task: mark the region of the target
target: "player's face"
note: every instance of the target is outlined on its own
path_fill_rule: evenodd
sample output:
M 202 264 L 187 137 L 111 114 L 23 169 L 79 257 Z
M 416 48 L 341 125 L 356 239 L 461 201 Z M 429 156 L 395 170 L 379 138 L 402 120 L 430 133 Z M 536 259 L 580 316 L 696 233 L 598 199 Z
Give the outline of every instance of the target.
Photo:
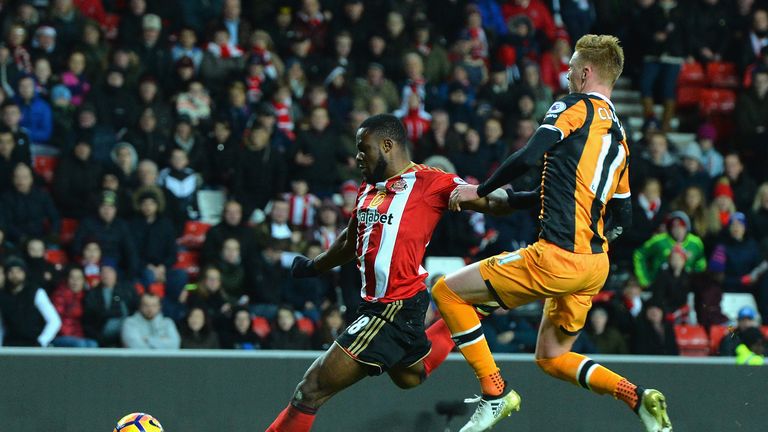
M 569 93 L 575 93 L 579 92 L 581 88 L 583 88 L 584 81 L 586 77 L 583 68 L 579 67 L 578 56 L 578 51 L 574 53 L 569 62 L 569 69 L 567 77 L 568 79 L 568 83 Z
M 388 162 L 379 142 L 381 139 L 372 134 L 367 133 L 367 129 L 361 128 L 357 130 L 356 139 L 356 144 L 358 152 L 356 156 L 356 162 L 366 182 L 371 183 L 375 183 L 386 179 L 384 177 Z

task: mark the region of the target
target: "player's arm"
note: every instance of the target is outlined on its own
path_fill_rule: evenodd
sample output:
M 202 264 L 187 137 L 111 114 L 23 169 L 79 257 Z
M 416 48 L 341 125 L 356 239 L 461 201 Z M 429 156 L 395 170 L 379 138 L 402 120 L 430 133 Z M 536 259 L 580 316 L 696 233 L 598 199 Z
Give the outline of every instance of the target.
M 609 242 L 613 241 L 632 226 L 632 207 L 631 200 L 628 196 L 627 198 L 614 198 L 609 201 L 607 205 L 607 211 L 610 216 L 610 225 L 605 232 L 605 236 Z
M 355 249 L 356 241 L 355 237 L 357 221 L 356 214 L 350 220 L 348 227 L 344 229 L 328 249 L 313 259 L 300 255 L 294 258 L 291 269 L 292 276 L 298 278 L 316 276 L 335 267 L 345 264 L 353 260 L 356 254 Z
M 540 187 L 532 191 L 515 191 L 511 188 L 505 189 L 496 189 L 485 197 L 470 201 L 462 204 L 464 209 L 471 210 L 493 215 L 505 215 L 510 213 L 514 210 L 529 208 L 535 205 L 539 198 L 540 194 Z

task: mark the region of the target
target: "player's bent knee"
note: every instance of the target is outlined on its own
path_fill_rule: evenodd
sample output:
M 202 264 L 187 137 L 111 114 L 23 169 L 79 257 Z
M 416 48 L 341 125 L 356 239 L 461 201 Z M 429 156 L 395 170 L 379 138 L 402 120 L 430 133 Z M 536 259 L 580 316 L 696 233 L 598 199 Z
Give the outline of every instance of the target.
M 432 297 L 437 304 L 445 303 L 450 302 L 455 302 L 458 297 L 454 292 L 450 289 L 445 281 L 445 277 L 440 277 L 432 288 L 431 293 Z
M 538 358 L 535 360 L 537 365 L 545 373 L 552 376 L 558 377 L 560 375 L 559 360 L 559 356 L 554 358 Z
M 396 386 L 402 389 L 410 389 L 418 386 L 423 383 L 426 379 L 426 373 L 416 374 L 418 373 L 408 373 L 410 374 L 398 375 L 389 375 Z

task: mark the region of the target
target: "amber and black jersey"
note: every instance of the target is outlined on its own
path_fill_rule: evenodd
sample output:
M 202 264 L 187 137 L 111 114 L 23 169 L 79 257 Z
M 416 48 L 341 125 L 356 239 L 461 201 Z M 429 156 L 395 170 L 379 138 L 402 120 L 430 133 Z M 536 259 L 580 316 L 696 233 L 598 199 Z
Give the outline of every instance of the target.
M 492 190 L 509 182 L 539 161 L 543 153 L 544 159 L 541 194 L 542 204 L 540 216 L 541 230 L 540 237 L 564 249 L 577 253 L 602 253 L 609 249 L 603 231 L 606 205 L 611 198 L 626 199 L 630 197 L 628 177 L 629 151 L 624 130 L 617 117 L 613 104 L 603 95 L 596 93 L 575 93 L 555 102 L 545 116 L 543 123 L 525 147 L 505 161 L 503 165 L 478 188 L 478 194 L 483 197 Z

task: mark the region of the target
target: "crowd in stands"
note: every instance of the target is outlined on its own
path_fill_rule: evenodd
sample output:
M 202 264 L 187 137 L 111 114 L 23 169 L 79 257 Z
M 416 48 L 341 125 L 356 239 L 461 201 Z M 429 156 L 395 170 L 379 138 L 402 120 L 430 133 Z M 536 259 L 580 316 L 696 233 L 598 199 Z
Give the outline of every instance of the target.
M 471 183 L 483 180 L 505 157 L 525 145 L 554 100 L 567 93 L 568 64 L 576 39 L 589 32 L 616 34 L 625 47 L 627 85 L 639 91 L 641 126 L 634 126 L 617 103 L 630 145 L 634 226 L 611 245 L 612 273 L 577 346 L 584 352 L 658 354 L 678 354 L 675 325 L 695 321 L 709 329 L 729 322 L 718 306 L 724 292 L 753 293 L 757 310 L 748 307 L 739 313 L 739 326 L 757 327 L 756 313 L 768 317 L 768 4 L 765 0 L 371 0 L 12 0 L 0 2 L 0 301 L 5 345 L 114 346 L 161 348 L 324 349 L 354 316 L 361 282 L 354 262 L 317 279 L 291 280 L 288 267 L 296 253 L 314 257 L 330 246 L 351 217 L 359 182 L 354 131 L 369 114 L 395 113 L 406 125 L 413 160 L 457 173 Z M 464 212 L 446 214 L 435 232 L 426 254 L 458 256 L 469 262 L 530 244 L 536 239 L 538 208 L 497 218 Z M 537 305 L 514 311 L 497 310 L 483 323 L 494 351 L 530 352 L 535 344 Z M 531 190 L 541 181 L 536 168 L 511 184 L 517 190 Z M 696 139 L 683 145 L 672 139 L 674 132 L 694 132 Z M 751 348 L 758 350 L 762 336 L 746 336 Z

